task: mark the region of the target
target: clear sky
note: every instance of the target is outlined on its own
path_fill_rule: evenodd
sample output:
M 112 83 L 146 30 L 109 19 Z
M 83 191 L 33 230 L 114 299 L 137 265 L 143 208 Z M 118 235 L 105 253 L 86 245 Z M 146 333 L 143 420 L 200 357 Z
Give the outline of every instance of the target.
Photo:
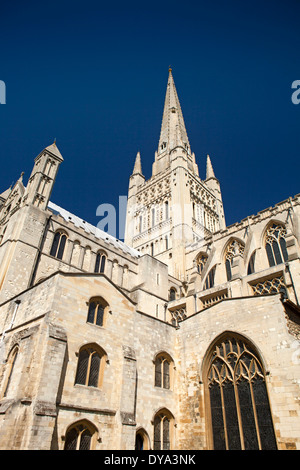
M 206 153 L 210 155 L 216 175 L 220 180 L 227 224 L 233 223 L 299 193 L 300 106 L 292 103 L 292 82 L 300 79 L 300 1 L 238 0 L 190 1 L 165 0 L 145 2 L 64 1 L 3 1 L 1 5 L 1 48 L 0 79 L 6 83 L 6 105 L 0 105 L 1 166 L 0 185 L 1 192 L 17 180 L 23 170 L 26 185 L 36 156 L 55 139 L 64 159 L 51 197 L 52 201 L 95 225 L 100 221 L 96 214 L 97 205 L 104 203 L 117 204 L 119 195 L 127 195 L 128 183 L 137 151 L 141 152 L 143 172 L 149 179 L 159 136 L 169 68 L 171 64 L 192 150 L 195 154 L 201 178 L 205 178 Z

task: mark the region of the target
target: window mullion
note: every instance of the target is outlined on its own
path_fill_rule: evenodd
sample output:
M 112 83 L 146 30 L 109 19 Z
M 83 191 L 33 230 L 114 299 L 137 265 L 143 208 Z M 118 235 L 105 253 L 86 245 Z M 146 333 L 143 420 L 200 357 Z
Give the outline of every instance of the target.
M 87 369 L 86 380 L 85 385 L 88 385 L 89 383 L 89 379 L 91 368 L 92 353 L 90 351 L 89 356 L 87 367 Z
M 252 403 L 253 410 L 254 416 L 255 425 L 256 429 L 258 443 L 259 449 L 260 450 L 262 449 L 260 435 L 258 423 L 256 408 L 255 401 L 252 384 L 252 381 L 249 379 L 250 390 Z M 250 372 L 249 373 L 250 375 Z
M 224 427 L 224 432 L 225 442 L 226 450 L 229 450 L 228 441 L 227 431 L 226 420 L 225 406 L 223 392 L 223 388 L 221 384 L 220 385 L 220 392 L 221 396 L 222 410 L 223 419 Z
M 245 446 L 244 439 L 242 424 L 241 416 L 239 399 L 238 392 L 238 387 L 236 382 L 234 379 L 234 389 L 236 404 L 237 413 L 239 430 L 241 446 L 242 451 L 243 450 L 245 450 Z

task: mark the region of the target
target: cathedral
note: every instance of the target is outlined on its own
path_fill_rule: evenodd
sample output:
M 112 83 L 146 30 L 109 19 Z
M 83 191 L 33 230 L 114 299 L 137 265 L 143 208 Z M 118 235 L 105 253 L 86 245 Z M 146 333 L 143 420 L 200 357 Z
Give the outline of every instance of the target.
M 142 170 L 141 154 L 137 152 L 129 182 L 124 242 L 55 204 L 50 199 L 57 173 L 64 160 L 55 142 L 36 155 L 31 174 L 25 187 L 22 174 L 15 184 L 0 194 L 0 448 L 6 450 L 277 450 L 300 450 L 300 193 L 229 226 L 226 225 L 220 182 L 214 172 L 212 160 L 207 156 L 205 180 L 200 178 L 195 156 L 192 152 L 171 68 L 168 77 L 160 134 L 150 179 L 146 180 Z

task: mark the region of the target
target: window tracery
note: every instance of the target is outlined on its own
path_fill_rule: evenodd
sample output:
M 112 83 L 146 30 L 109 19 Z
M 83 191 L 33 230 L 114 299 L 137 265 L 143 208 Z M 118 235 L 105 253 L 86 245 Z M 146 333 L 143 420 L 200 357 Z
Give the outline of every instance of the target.
M 207 384 L 210 404 L 213 447 L 216 450 L 248 450 L 261 449 L 268 450 L 277 448 L 271 413 L 265 380 L 264 370 L 260 359 L 252 346 L 242 338 L 226 337 L 215 345 L 210 358 L 207 377 Z
M 226 268 L 227 280 L 230 281 L 232 277 L 232 275 L 231 268 L 234 256 L 239 255 L 243 256 L 244 252 L 244 245 L 240 242 L 236 240 L 233 240 L 228 246 L 225 253 L 225 264 Z
M 270 267 L 280 264 L 288 260 L 288 256 L 286 246 L 286 239 L 285 241 L 286 233 L 286 229 L 284 225 L 276 223 L 273 223 L 267 230 L 265 238 L 265 245 L 268 259 Z
M 287 296 L 287 292 L 285 284 L 283 274 L 282 276 L 271 278 L 273 279 L 268 279 L 251 285 L 254 295 L 262 295 L 269 294 L 282 293 L 286 298 Z

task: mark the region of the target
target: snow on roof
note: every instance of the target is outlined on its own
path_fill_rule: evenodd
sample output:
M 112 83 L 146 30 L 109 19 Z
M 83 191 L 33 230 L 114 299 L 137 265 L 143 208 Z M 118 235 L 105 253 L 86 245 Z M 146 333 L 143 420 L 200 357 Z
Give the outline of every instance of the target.
M 85 232 L 93 235 L 97 238 L 104 241 L 105 243 L 109 243 L 116 248 L 121 250 L 125 253 L 130 255 L 134 257 L 140 257 L 140 252 L 130 247 L 123 242 L 117 239 L 106 232 L 92 225 L 87 222 L 64 209 L 49 201 L 48 207 L 55 215 L 59 215 L 67 222 L 73 223 L 76 227 L 84 229 Z

